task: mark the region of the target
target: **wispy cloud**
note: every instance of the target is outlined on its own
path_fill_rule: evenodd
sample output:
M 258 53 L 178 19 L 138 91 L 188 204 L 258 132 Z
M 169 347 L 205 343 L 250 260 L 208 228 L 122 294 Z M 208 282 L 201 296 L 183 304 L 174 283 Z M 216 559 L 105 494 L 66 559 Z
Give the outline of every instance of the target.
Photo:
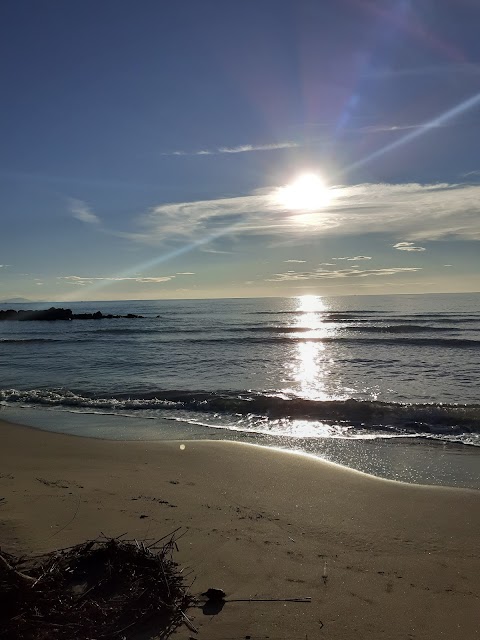
M 420 271 L 421 267 L 391 267 L 387 268 L 363 270 L 354 268 L 335 270 L 327 270 L 319 268 L 311 271 L 303 272 L 295 272 L 289 271 L 282 273 L 275 274 L 270 278 L 266 279 L 267 281 L 278 282 L 304 280 L 320 279 L 343 278 L 381 276 L 389 276 L 401 273 L 408 273 Z
M 154 284 L 166 282 L 171 280 L 176 276 L 144 277 L 93 277 L 87 276 L 83 277 L 74 275 L 69 276 L 62 276 L 58 277 L 59 280 L 63 280 L 73 285 L 84 286 L 93 284 L 96 282 L 123 282 L 127 281 L 141 283 Z
M 388 233 L 402 241 L 440 240 L 450 237 L 467 240 L 480 240 L 480 185 L 464 184 L 367 184 L 331 188 L 331 202 L 317 212 L 294 212 L 284 209 L 272 195 L 274 189 L 237 197 L 157 205 L 137 220 L 138 231 L 122 235 L 136 241 L 157 246 L 171 242 L 199 246 L 226 236 L 238 242 L 243 238 L 254 235 L 265 237 L 271 242 L 287 239 L 290 244 L 307 237 L 332 237 Z M 202 248 L 211 253 L 224 252 L 218 246 Z M 353 261 L 370 258 L 370 256 L 344 256 Z
M 415 124 L 385 124 L 371 125 L 355 129 L 355 131 L 366 133 L 380 133 L 397 132 L 416 129 L 425 128 L 425 123 L 417 123 Z M 430 128 L 437 128 L 442 127 L 447 125 L 444 124 L 433 124 Z
M 222 250 L 215 249 L 206 247 L 202 247 L 200 250 L 205 253 L 229 255 L 233 253 L 232 251 Z
M 352 257 L 335 257 L 331 259 L 337 261 L 341 260 L 354 261 L 366 260 L 370 260 L 373 258 L 370 256 L 356 256 Z
M 98 224 L 102 221 L 93 213 L 88 205 L 84 201 L 76 199 L 69 199 L 69 210 L 73 217 L 85 223 L 90 224 Z
M 462 174 L 462 177 L 476 176 L 480 176 L 480 169 L 478 170 L 473 170 L 466 173 Z
M 270 144 L 256 145 L 248 144 L 231 147 L 220 147 L 212 149 L 205 149 L 193 151 L 183 151 L 179 150 L 171 152 L 167 152 L 162 154 L 168 156 L 200 156 L 226 154 L 233 154 L 253 152 L 270 151 L 292 148 L 295 148 L 301 146 L 299 143 L 291 141 Z
M 286 263 L 303 263 L 307 262 L 304 260 L 290 259 L 283 261 Z
M 287 141 L 269 144 L 248 144 L 231 147 L 221 147 L 192 150 L 177 150 L 161 153 L 162 156 L 192 157 L 205 156 L 215 156 L 225 154 L 234 154 L 258 152 L 266 152 L 287 149 L 315 147 L 318 143 L 324 143 L 328 136 L 325 134 L 321 137 L 314 137 L 302 142 L 294 141 Z M 344 129 L 342 133 L 349 134 L 356 134 L 360 133 L 369 134 L 373 134 L 392 133 L 425 128 L 425 123 L 380 123 L 361 126 L 356 126 Z M 428 125 L 429 128 L 438 128 L 447 126 L 447 123 L 433 122 Z M 324 128 L 325 124 L 320 126 Z
M 223 153 L 230 154 L 250 152 L 264 151 L 268 151 L 284 149 L 291 148 L 296 148 L 300 146 L 297 142 L 289 141 L 284 142 L 276 143 L 273 144 L 253 145 L 247 144 L 234 147 L 222 147 L 218 149 L 218 153 Z
M 398 250 L 410 252 L 422 252 L 426 250 L 425 247 L 417 246 L 416 247 L 414 242 L 399 242 L 395 244 L 392 247 Z
M 197 275 L 194 273 L 196 272 L 179 272 L 174 275 L 187 276 Z
M 413 67 L 409 67 L 397 69 L 371 69 L 364 74 L 365 77 L 383 79 L 404 77 L 427 76 L 440 75 L 444 77 L 448 75 L 467 75 L 476 76 L 480 75 L 480 64 L 472 63 L 462 63 L 457 63 L 438 65 L 428 65 Z

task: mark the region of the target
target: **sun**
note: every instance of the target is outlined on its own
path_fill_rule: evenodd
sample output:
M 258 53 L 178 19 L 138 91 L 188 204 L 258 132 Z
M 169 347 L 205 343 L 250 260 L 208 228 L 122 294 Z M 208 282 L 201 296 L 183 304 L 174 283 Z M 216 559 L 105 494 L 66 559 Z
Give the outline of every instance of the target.
M 306 173 L 301 175 L 290 184 L 278 189 L 275 195 L 276 202 L 287 209 L 294 210 L 312 211 L 320 209 L 328 205 L 331 199 L 331 195 L 330 191 L 321 177 L 313 173 Z

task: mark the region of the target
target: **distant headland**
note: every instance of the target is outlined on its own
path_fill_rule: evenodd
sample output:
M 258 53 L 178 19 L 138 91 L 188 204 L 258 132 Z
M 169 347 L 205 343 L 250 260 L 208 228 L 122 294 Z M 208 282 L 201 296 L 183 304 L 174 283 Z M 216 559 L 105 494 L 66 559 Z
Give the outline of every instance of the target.
M 6 299 L 0 301 L 0 304 L 17 304 L 21 303 L 25 304 L 26 303 L 31 303 L 32 301 L 26 298 L 20 297 L 14 297 Z M 38 302 L 40 301 L 36 301 L 34 302 Z
M 97 320 L 119 318 L 135 319 L 144 317 L 139 315 L 131 313 L 124 315 L 103 314 L 99 311 L 92 313 L 73 313 L 71 309 L 58 308 L 52 307 L 45 310 L 0 310 L 0 321 L 52 321 L 91 320 Z

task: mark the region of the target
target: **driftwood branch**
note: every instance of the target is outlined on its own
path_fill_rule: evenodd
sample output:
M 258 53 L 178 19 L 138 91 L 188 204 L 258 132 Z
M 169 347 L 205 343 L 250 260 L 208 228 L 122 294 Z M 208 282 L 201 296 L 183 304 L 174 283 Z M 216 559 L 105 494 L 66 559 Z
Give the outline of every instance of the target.
M 184 578 L 173 558 L 177 536 L 175 532 L 165 537 L 162 545 L 148 544 L 144 541 L 102 537 L 65 549 L 28 559 L 20 559 L 6 553 L 0 554 L 0 636 L 7 638 L 28 638 L 32 640 L 48 640 L 55 629 L 55 640 L 70 640 L 74 638 L 97 638 L 101 640 L 138 637 L 140 632 L 166 638 L 181 624 L 185 624 L 192 632 L 195 628 L 185 612 L 193 605 L 194 599 L 189 592 Z M 18 570 L 19 565 L 27 574 Z
M 33 578 L 17 570 L 6 560 L 2 554 L 0 554 L 0 569 L 2 569 L 11 575 L 13 575 L 19 580 L 29 584 L 33 584 L 35 582 L 35 578 Z

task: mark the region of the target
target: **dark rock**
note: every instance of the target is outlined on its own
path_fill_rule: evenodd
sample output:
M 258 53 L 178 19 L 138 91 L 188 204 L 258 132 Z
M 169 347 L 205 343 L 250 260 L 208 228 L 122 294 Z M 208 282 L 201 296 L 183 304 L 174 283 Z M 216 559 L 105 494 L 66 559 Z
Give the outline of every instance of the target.
M 52 307 L 46 310 L 21 310 L 17 311 L 13 310 L 5 310 L 7 311 L 0 310 L 0 320 L 34 321 L 35 320 L 40 321 L 71 320 L 73 316 L 71 309 L 56 308 Z
M 61 320 L 65 321 L 76 320 L 100 320 L 106 318 L 110 319 L 119 318 L 136 319 L 144 317 L 142 316 L 130 313 L 126 315 L 115 315 L 109 314 L 104 316 L 101 311 L 90 313 L 78 313 L 74 314 L 71 309 L 58 308 L 52 307 L 50 309 L 44 310 L 21 310 L 17 311 L 12 309 L 4 310 L 0 310 L 0 321 L 8 320 L 13 321 L 52 321 Z

